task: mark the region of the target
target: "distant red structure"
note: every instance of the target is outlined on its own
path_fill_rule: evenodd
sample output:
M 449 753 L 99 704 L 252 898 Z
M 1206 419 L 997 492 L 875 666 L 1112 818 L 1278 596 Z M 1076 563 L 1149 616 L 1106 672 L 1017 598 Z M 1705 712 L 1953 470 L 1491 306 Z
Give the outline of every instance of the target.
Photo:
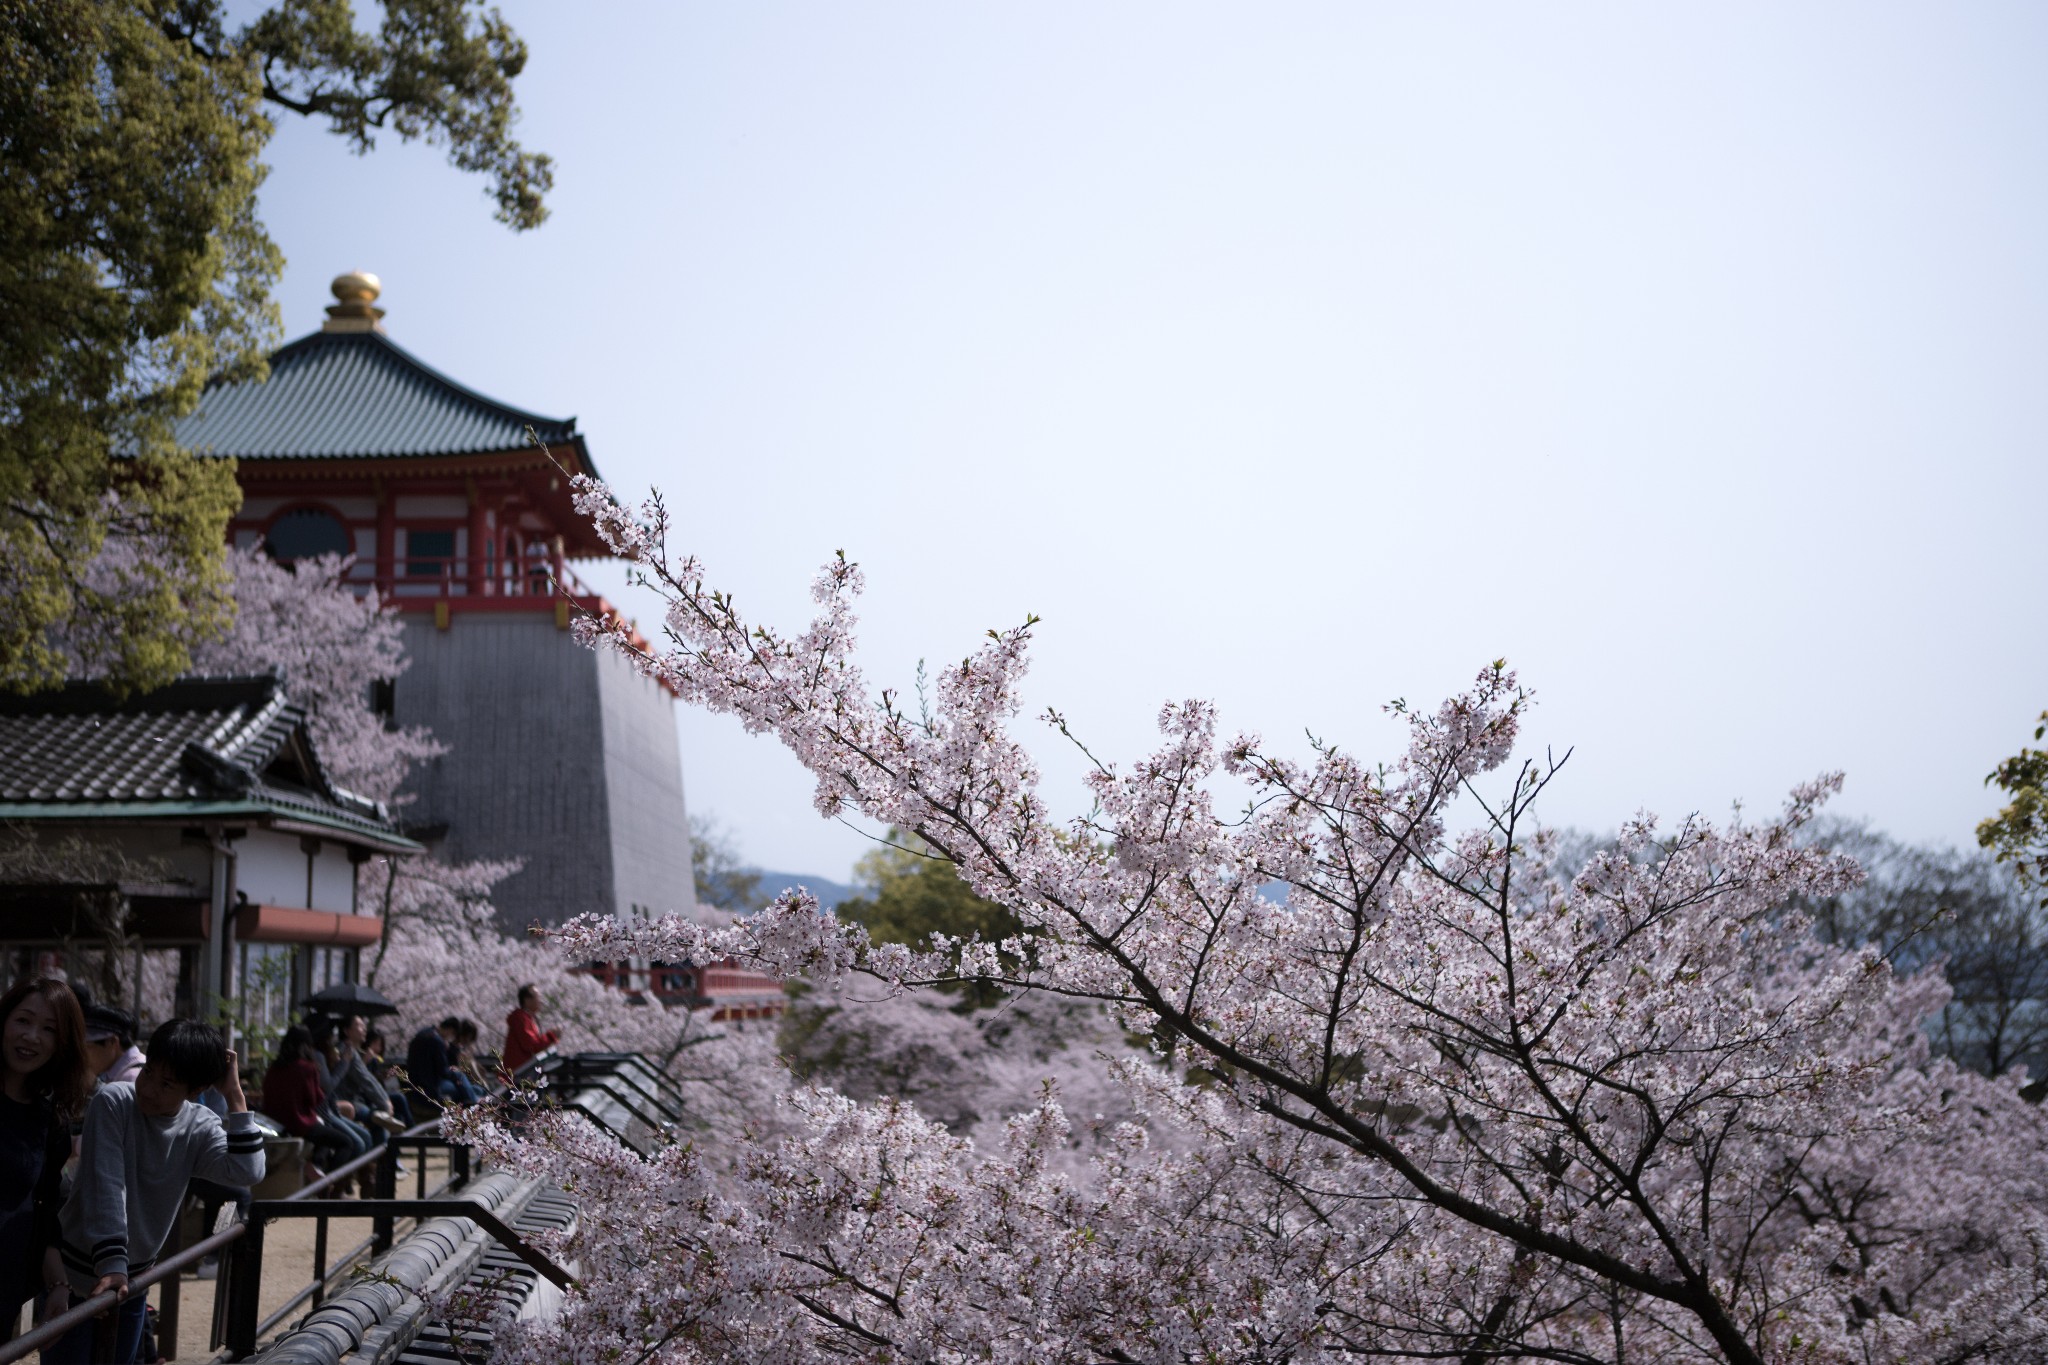
M 729 959 L 706 965 L 690 963 L 590 963 L 576 969 L 637 999 L 667 1007 L 709 1010 L 712 1020 L 769 1019 L 783 1014 L 787 999 L 779 979 L 743 967 Z

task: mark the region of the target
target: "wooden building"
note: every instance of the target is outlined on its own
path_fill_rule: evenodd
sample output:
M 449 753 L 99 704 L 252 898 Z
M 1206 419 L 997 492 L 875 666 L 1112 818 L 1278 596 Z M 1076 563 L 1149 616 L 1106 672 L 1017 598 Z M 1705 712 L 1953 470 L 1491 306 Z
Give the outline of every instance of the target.
M 230 531 L 236 546 L 263 546 L 282 561 L 330 552 L 353 556 L 352 578 L 403 613 L 410 666 L 382 699 L 397 725 L 426 725 L 451 751 L 423 766 L 404 814 L 407 831 L 452 860 L 521 858 L 524 869 L 501 885 L 497 903 L 509 928 L 589 913 L 625 916 L 694 911 L 687 821 L 671 696 L 614 654 L 581 648 L 567 631 L 574 612 L 610 613 L 612 607 L 577 579 L 572 563 L 608 554 L 571 505 L 570 476 L 595 472 L 576 420 L 543 416 L 482 396 L 414 357 L 386 336 L 376 277 L 355 272 L 336 279 L 327 324 L 275 353 L 267 383 L 212 386 L 177 435 L 191 449 L 236 458 L 245 502 Z
M 242 997 L 252 1024 L 268 1022 L 310 991 L 356 977 L 359 951 L 382 936 L 378 907 L 358 899 L 356 868 L 371 857 L 416 854 L 420 846 L 398 833 L 384 807 L 335 787 L 326 775 L 302 712 L 287 701 L 281 677 L 186 678 L 148 694 L 117 700 L 95 683 L 28 695 L 0 695 L 0 948 L 10 980 L 57 969 L 149 1019 L 210 1014 L 217 998 Z

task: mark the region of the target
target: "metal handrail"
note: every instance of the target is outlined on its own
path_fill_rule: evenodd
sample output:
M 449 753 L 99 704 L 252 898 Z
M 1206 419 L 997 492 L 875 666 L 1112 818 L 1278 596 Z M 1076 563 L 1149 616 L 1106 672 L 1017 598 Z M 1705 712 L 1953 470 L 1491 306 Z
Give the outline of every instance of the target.
M 126 1291 L 104 1291 L 72 1306 L 69 1310 L 0 1346 L 0 1365 L 10 1365 L 57 1341 L 80 1324 L 96 1319 L 131 1296 L 142 1292 L 240 1240 L 247 1233 L 248 1224 L 239 1221 L 131 1277 Z M 283 1203 L 309 1199 L 365 1167 L 381 1156 L 381 1150 L 368 1152 L 277 1202 Z M 412 1133 L 438 1124 L 438 1118 L 407 1132 Z
M 259 1201 L 252 1206 L 247 1239 L 235 1255 L 249 1258 L 249 1270 L 234 1266 L 229 1285 L 225 1346 L 227 1360 L 241 1360 L 254 1353 L 258 1342 L 325 1286 L 325 1277 L 317 1279 L 259 1322 L 261 1255 L 265 1231 L 270 1222 L 297 1217 L 320 1218 L 369 1216 L 379 1221 L 409 1216 L 417 1223 L 431 1217 L 459 1217 L 471 1221 L 517 1257 L 564 1290 L 574 1284 L 570 1274 L 529 1245 L 494 1213 L 472 1200 L 457 1198 L 420 1200 L 378 1199 L 293 1200 Z M 375 1236 L 344 1259 L 344 1264 L 377 1240 Z
M 552 1083 L 557 1072 L 566 1073 L 571 1086 L 581 1083 L 586 1076 L 597 1076 L 615 1079 L 644 1097 L 673 1122 L 679 1119 L 686 1106 L 680 1091 L 673 1082 L 638 1054 L 620 1053 L 579 1053 L 556 1058 L 553 1067 L 543 1067 L 540 1073 Z M 625 1065 L 628 1060 L 642 1061 L 641 1069 Z M 652 1090 L 644 1083 L 649 1076 L 656 1087 Z
M 443 1116 L 439 1113 L 389 1137 L 384 1143 L 280 1201 L 253 1201 L 245 1228 L 248 1238 L 235 1254 L 235 1262 L 223 1267 L 224 1292 L 217 1292 L 214 1346 L 226 1345 L 225 1359 L 239 1359 L 253 1352 L 256 1343 L 310 1300 L 318 1309 L 333 1278 L 367 1252 L 382 1253 L 393 1247 L 397 1220 L 457 1213 L 471 1218 L 501 1241 L 517 1236 L 471 1202 L 440 1199 L 449 1191 L 466 1185 L 471 1176 L 470 1145 L 440 1133 Z M 317 1217 L 313 1275 L 308 1283 L 260 1321 L 255 1320 L 260 1298 L 262 1244 L 267 1223 L 285 1217 Z M 372 1235 L 328 1264 L 326 1242 L 328 1218 L 370 1218 Z M 373 1163 L 377 1165 L 375 1198 L 313 1198 Z M 397 1163 L 402 1146 L 419 1151 L 417 1198 L 396 1198 Z M 439 1146 L 449 1150 L 449 1173 L 430 1193 L 426 1187 L 426 1149 Z M 500 1101 L 534 1064 L 531 1060 L 519 1072 L 492 1087 L 483 1098 Z M 523 1257 L 533 1253 L 521 1243 L 513 1249 Z
M 250 1210 L 263 1206 L 264 1219 L 240 1220 L 163 1259 L 131 1278 L 125 1292 L 106 1291 L 73 1305 L 69 1310 L 0 1346 L 0 1365 L 11 1365 L 58 1341 L 81 1323 L 97 1320 L 124 1301 L 182 1273 L 185 1269 L 248 1238 L 260 1249 L 260 1222 L 282 1217 L 319 1217 L 314 1280 L 255 1328 L 259 1337 L 310 1297 L 322 1294 L 329 1279 L 368 1249 L 389 1249 L 399 1216 L 442 1216 L 452 1211 L 473 1219 L 522 1258 L 538 1257 L 493 1215 L 467 1202 L 436 1198 L 467 1181 L 469 1146 L 440 1135 L 441 1115 L 417 1123 L 281 1199 L 253 1202 Z M 338 1259 L 332 1267 L 324 1266 L 326 1219 L 334 1216 L 372 1218 L 373 1236 Z M 395 1155 L 401 1143 L 421 1150 L 421 1199 L 394 1199 Z M 392 1163 L 379 1171 L 380 1199 L 316 1198 L 376 1163 Z M 424 1150 L 431 1145 L 449 1147 L 451 1174 L 429 1196 L 425 1191 Z M 224 1266 L 216 1308 L 234 1293 Z M 548 1261 L 544 1274 L 561 1285 L 565 1273 Z M 500 1083 L 487 1098 L 503 1098 L 510 1087 Z M 521 1067 L 514 1080 L 534 1070 L 538 1057 Z M 460 1211 L 443 1207 L 461 1203 Z
M 130 1281 L 126 1294 L 110 1290 L 90 1297 L 58 1316 L 0 1346 L 0 1365 L 23 1360 L 32 1353 L 55 1343 L 80 1324 L 94 1320 L 123 1301 L 128 1294 L 145 1293 L 149 1287 L 222 1250 L 245 1235 L 246 1225 L 239 1222 L 157 1263 Z
M 331 1182 L 325 1179 L 280 1200 L 252 1201 L 249 1225 L 285 1216 L 318 1216 L 315 1238 L 313 1276 L 309 1282 L 255 1326 L 254 1337 L 262 1337 L 310 1299 L 316 1309 L 323 1302 L 329 1282 L 367 1252 L 380 1253 L 394 1245 L 396 1218 L 390 1208 L 371 1208 L 372 1203 L 405 1207 L 417 1207 L 466 1184 L 471 1175 L 467 1145 L 424 1130 L 438 1125 L 438 1118 L 391 1136 L 385 1145 L 357 1161 L 377 1160 L 376 1199 L 311 1199 Z M 329 1262 L 327 1247 L 327 1218 L 372 1218 L 373 1234 Z M 420 1154 L 418 1198 L 408 1201 L 396 1200 L 396 1162 L 400 1145 L 414 1147 Z M 425 1150 L 432 1145 L 450 1149 L 450 1174 L 430 1192 L 426 1188 Z M 215 1345 L 222 1344 L 222 1320 L 230 1294 L 217 1298 Z M 280 1214 L 277 1208 L 288 1205 L 310 1209 L 306 1214 Z M 354 1162 L 333 1176 L 337 1180 L 358 1163 Z M 265 1208 L 262 1218 L 254 1215 L 259 1202 Z M 251 1296 L 260 1291 L 252 1284 Z
M 568 1090 L 597 1089 L 656 1135 L 666 1131 L 681 1119 L 682 1109 L 679 1094 L 673 1107 L 641 1083 L 622 1062 L 635 1054 L 576 1054 L 558 1059 L 555 1065 L 540 1072 L 552 1086 L 566 1076 Z M 579 1099 L 571 1099 L 560 1105 L 561 1109 L 578 1112 L 625 1147 L 645 1155 L 644 1149 L 626 1132 L 617 1129 L 606 1115 Z M 653 1116 L 599 1081 L 612 1081 L 653 1108 Z

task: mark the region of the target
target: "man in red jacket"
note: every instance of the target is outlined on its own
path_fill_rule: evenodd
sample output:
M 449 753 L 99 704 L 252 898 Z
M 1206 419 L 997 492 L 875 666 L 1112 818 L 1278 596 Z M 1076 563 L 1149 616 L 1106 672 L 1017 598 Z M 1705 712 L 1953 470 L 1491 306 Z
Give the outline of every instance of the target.
M 515 1074 L 528 1062 L 558 1041 L 559 1035 L 554 1029 L 543 1033 L 539 1028 L 536 1015 L 541 999 L 535 986 L 530 983 L 520 987 L 517 1007 L 508 1014 L 506 1040 L 502 1050 L 502 1065 L 507 1072 Z

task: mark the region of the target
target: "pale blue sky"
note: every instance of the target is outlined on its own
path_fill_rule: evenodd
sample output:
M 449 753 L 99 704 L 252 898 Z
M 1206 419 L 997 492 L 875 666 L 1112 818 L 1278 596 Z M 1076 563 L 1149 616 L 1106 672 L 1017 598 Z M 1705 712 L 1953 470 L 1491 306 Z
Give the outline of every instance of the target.
M 794 626 L 814 567 L 840 547 L 866 565 L 870 678 L 905 685 L 918 658 L 957 659 L 988 627 L 1042 615 L 1031 703 L 1059 705 L 1099 754 L 1127 759 L 1148 748 L 1163 699 L 1207 695 L 1239 726 L 1299 751 L 1303 726 L 1370 756 L 1394 756 L 1385 700 L 1434 701 L 1504 654 L 1541 696 L 1530 737 L 1578 753 L 1547 805 L 1551 821 L 1607 829 L 1632 812 L 1773 808 L 1791 785 L 1829 767 L 1849 772 L 1839 808 L 1911 839 L 1963 843 L 1994 803 L 1980 780 L 2048 704 L 2043 612 L 2048 416 L 2048 10 L 2038 5 L 508 5 L 531 50 L 522 134 L 559 161 L 551 222 L 521 237 L 493 223 L 481 187 L 428 150 L 387 147 L 363 161 L 302 122 L 280 132 L 263 209 L 291 263 L 280 292 L 290 336 L 316 327 L 332 274 L 360 266 L 383 276 L 392 338 L 468 383 L 513 403 L 580 418 L 600 467 L 625 494 L 663 487 L 689 544 L 747 608 Z M 681 716 L 687 792 L 761 864 L 843 878 L 864 840 L 815 816 L 795 762 L 723 718 Z M 1078 808 L 1077 762 L 1042 742 L 1054 806 Z

